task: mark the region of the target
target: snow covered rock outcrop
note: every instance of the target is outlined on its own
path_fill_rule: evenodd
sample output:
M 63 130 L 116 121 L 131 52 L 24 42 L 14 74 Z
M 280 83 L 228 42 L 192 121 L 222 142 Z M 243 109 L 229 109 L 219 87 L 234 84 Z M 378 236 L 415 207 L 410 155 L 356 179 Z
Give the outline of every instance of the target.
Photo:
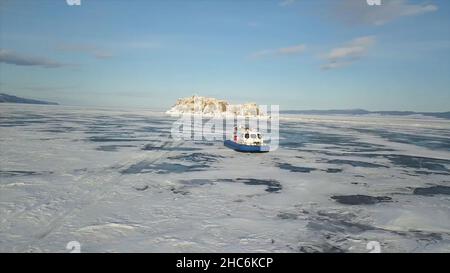
M 226 116 L 233 116 L 256 117 L 267 117 L 266 113 L 255 103 L 249 103 L 233 105 L 224 100 L 221 100 L 213 98 L 198 96 L 192 96 L 190 97 L 178 99 L 175 105 L 165 113 L 172 115 L 193 114 L 199 114 L 209 116 L 217 116 L 221 117 Z

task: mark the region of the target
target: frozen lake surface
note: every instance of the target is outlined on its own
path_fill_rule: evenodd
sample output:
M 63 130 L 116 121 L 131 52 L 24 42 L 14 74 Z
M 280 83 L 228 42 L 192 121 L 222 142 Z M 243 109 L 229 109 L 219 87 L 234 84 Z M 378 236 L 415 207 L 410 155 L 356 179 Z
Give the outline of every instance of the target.
M 151 111 L 98 109 L 70 107 L 2 104 L 0 108 L 0 252 L 67 252 L 66 244 L 71 241 L 79 241 L 83 252 L 368 252 L 366 246 L 369 241 L 379 241 L 382 252 L 450 252 L 450 121 L 430 117 L 344 116 L 283 116 L 280 121 L 280 149 L 266 154 L 248 154 L 235 152 L 223 146 L 223 142 L 193 141 L 175 141 L 170 138 L 170 130 L 175 119 Z

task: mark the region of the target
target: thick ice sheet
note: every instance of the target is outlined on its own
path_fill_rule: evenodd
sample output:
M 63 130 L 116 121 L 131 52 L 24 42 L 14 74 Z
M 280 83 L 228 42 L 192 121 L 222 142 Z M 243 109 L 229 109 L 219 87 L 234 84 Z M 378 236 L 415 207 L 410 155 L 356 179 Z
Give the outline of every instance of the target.
M 446 120 L 414 117 L 286 116 L 281 119 L 280 149 L 266 154 L 252 154 L 238 153 L 224 147 L 222 142 L 192 141 L 172 141 L 170 131 L 174 118 L 149 111 L 97 109 L 58 106 L 4 105 L 0 106 L 0 252 L 67 252 L 66 244 L 74 240 L 81 243 L 82 252 L 367 252 L 366 245 L 368 241 L 379 241 L 383 252 L 450 252 L 450 122 Z

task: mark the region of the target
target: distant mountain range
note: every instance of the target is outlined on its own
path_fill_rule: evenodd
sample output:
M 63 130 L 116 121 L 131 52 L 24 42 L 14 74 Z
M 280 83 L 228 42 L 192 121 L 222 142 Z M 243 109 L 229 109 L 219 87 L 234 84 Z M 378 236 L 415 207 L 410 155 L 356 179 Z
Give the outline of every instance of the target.
M 418 115 L 434 117 L 446 119 L 450 119 L 450 111 L 446 112 L 425 112 L 403 111 L 370 111 L 362 109 L 345 109 L 341 110 L 288 110 L 280 111 L 281 114 L 291 114 L 314 115 L 366 115 L 375 114 L 380 115 L 403 116 Z M 22 98 L 17 96 L 0 93 L 0 103 L 16 103 L 31 104 L 54 105 L 58 105 L 58 103 L 32 99 Z M 184 112 L 182 111 L 187 109 L 178 109 L 182 104 L 184 107 L 184 100 L 191 99 L 193 98 L 187 98 L 183 100 L 179 100 L 175 106 L 170 110 L 168 112 L 176 110 L 179 112 Z M 227 105 L 218 105 L 222 107 L 215 107 L 217 108 L 223 108 L 229 104 L 224 101 L 219 101 L 220 103 L 224 103 Z M 256 109 L 258 107 L 252 104 L 251 106 Z M 208 99 L 206 98 L 198 97 L 201 99 Z M 211 106 L 209 102 L 207 109 L 210 105 Z M 245 107 L 247 104 L 244 104 Z M 215 104 L 212 106 L 216 106 Z M 190 109 L 191 107 L 187 107 Z
M 367 115 L 372 114 L 385 115 L 402 116 L 415 115 L 419 115 L 435 117 L 439 118 L 450 119 L 450 112 L 425 112 L 403 111 L 370 111 L 362 109 L 351 109 L 349 110 L 292 110 L 280 111 L 280 113 L 285 114 L 293 114 L 316 115 Z
M 52 102 L 43 101 L 39 100 L 23 98 L 11 95 L 0 93 L 0 103 L 16 103 L 31 104 L 35 104 L 54 105 L 58 105 L 58 103 Z

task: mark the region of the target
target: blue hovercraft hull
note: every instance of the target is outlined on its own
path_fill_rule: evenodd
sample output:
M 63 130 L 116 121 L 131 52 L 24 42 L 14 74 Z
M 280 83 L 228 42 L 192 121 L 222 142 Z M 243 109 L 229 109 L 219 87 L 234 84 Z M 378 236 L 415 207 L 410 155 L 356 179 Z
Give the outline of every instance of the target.
M 249 145 L 239 144 L 231 140 L 225 140 L 224 145 L 229 148 L 233 149 L 233 150 L 241 152 L 256 153 L 261 153 L 268 152 L 270 151 L 270 147 L 266 145 L 259 146 L 253 145 Z

